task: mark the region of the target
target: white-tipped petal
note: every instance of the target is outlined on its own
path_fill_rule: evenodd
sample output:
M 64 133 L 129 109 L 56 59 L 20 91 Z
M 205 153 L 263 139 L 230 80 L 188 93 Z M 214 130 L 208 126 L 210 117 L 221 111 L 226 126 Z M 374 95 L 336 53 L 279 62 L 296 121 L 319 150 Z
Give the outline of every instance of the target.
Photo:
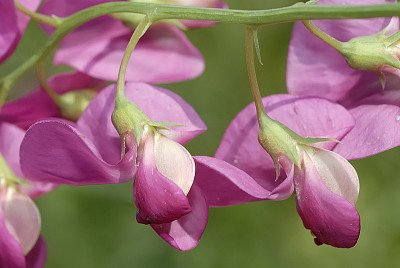
M 37 241 L 40 233 L 41 224 L 41 220 L 39 211 L 35 204 L 28 196 L 24 194 L 19 192 L 12 188 L 8 188 L 5 203 L 5 207 L 4 216 L 6 228 L 13 237 L 15 239 L 19 242 L 25 256 L 33 248 Z
M 181 188 L 183 192 L 187 195 L 193 183 L 195 174 L 195 166 L 193 158 L 190 154 L 183 146 L 176 142 L 168 138 L 163 135 L 157 133 L 155 136 L 155 141 L 154 152 L 156 165 L 159 172 L 166 177 L 172 181 Z

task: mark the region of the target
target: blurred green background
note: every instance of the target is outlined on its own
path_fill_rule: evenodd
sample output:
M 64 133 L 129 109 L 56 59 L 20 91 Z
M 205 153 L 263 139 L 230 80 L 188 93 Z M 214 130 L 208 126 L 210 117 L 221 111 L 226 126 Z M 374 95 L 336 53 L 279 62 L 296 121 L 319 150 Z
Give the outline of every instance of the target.
M 400 150 L 395 148 L 380 155 L 352 162 L 359 174 L 361 187 L 357 208 L 361 216 L 361 232 L 358 244 L 353 249 L 337 249 L 326 245 L 316 246 L 309 231 L 305 229 L 296 211 L 294 198 L 277 202 L 258 202 L 223 208 L 211 208 L 207 228 L 198 246 L 189 252 L 176 251 L 156 235 L 150 227 L 135 222 L 135 209 L 132 199 L 132 184 L 89 186 L 63 186 L 36 200 L 42 215 L 42 233 L 48 244 L 47 268 L 87 267 L 136 267 L 140 268 L 167 267 L 311 267 L 400 267 L 400 177 L 398 169 Z M 194 155 L 213 155 L 216 150 L 226 128 L 235 115 L 251 101 L 244 56 L 244 26 L 220 24 L 211 28 L 190 30 L 187 35 L 203 54 L 206 60 L 206 70 L 202 76 L 195 80 L 163 86 L 180 94 L 195 108 L 209 127 L 208 131 L 190 142 L 186 147 Z M 263 65 L 257 65 L 260 88 L 263 95 L 285 92 L 285 70 L 287 50 L 293 23 L 265 26 L 258 31 Z M 42 44 L 45 38 L 35 23 L 31 23 L 29 30 L 16 54 L 0 68 L 0 74 L 19 64 Z M 228 0 L 229 7 L 237 9 L 266 9 L 292 5 L 295 1 L 284 0 L 256 1 Z M 29 87 L 34 87 L 37 83 L 33 73 L 27 73 L 17 87 L 29 81 Z

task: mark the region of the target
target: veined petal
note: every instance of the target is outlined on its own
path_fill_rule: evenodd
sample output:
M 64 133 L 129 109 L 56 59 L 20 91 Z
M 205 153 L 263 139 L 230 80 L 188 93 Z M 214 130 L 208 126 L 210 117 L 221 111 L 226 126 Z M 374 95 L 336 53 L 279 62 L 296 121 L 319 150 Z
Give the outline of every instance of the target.
M 0 2 L 0 26 L 1 24 L 0 33 L 0 63 L 4 61 L 12 52 L 16 48 L 17 40 L 20 36 L 17 23 L 16 11 L 13 0 L 4 0 Z
M 44 265 L 46 260 L 47 254 L 47 249 L 45 241 L 42 236 L 39 236 L 39 237 L 36 244 L 32 249 L 26 256 L 26 268 L 43 268 Z
M 198 243 L 205 229 L 208 218 L 208 207 L 206 199 L 201 189 L 197 186 L 195 181 L 187 197 L 189 201 L 192 211 L 179 219 L 170 223 L 156 224 L 151 224 L 152 228 L 168 243 L 175 248 L 182 251 L 186 251 L 194 248 Z
M 193 183 L 195 175 L 195 166 L 194 161 L 192 157 L 188 151 L 181 145 L 170 139 L 160 134 L 156 134 L 154 144 L 154 154 L 156 167 L 159 172 L 164 176 L 169 179 L 173 182 L 187 195 Z
M 36 206 L 30 198 L 12 188 L 8 188 L 6 195 L 2 201 L 4 202 L 4 219 L 5 225 L 8 231 L 19 244 L 21 247 L 25 256 L 33 248 L 37 241 L 39 236 L 41 225 L 41 220 L 39 212 Z
M 93 184 L 116 183 L 126 182 L 132 179 L 136 170 L 136 148 L 131 149 L 125 154 L 123 158 L 115 162 L 108 162 L 103 159 L 91 140 L 75 128 L 65 123 L 53 120 L 39 122 L 32 126 L 27 132 L 21 145 L 20 156 L 21 167 L 26 177 L 35 182 L 47 182 L 76 185 Z
M 129 63 L 126 74 L 126 80 L 129 81 L 155 83 L 163 83 L 180 81 L 194 78 L 200 75 L 204 69 L 204 61 L 200 52 L 194 47 L 183 33 L 175 27 L 167 25 L 155 25 L 150 28 L 137 45 Z M 91 76 L 105 80 L 117 81 L 119 66 L 127 44 L 132 34 L 132 30 L 125 27 L 121 21 L 108 17 L 104 17 L 96 20 L 96 24 L 86 24 L 78 28 L 63 39 L 53 61 L 57 64 L 67 64 L 82 72 L 86 73 Z
M 301 22 L 297 22 L 294 27 L 288 53 L 287 68 L 287 86 L 290 93 L 299 95 L 320 96 L 335 101 L 342 100 L 350 90 L 362 90 L 361 85 L 365 85 L 374 81 L 379 82 L 378 77 L 374 73 L 365 71 L 356 70 L 349 67 L 341 54 L 308 31 Z M 390 22 L 391 18 L 372 18 L 370 19 L 334 20 L 325 20 L 313 21 L 314 24 L 323 31 L 332 36 L 340 41 L 348 41 L 354 37 L 371 35 L 377 33 L 386 27 Z M 397 2 L 394 0 L 320 0 L 317 4 L 326 5 L 354 5 L 377 4 L 390 3 Z M 394 32 L 398 30 L 398 22 L 396 27 L 391 31 Z
M 360 220 L 359 215 L 352 202 L 355 202 L 354 193 L 358 191 L 358 184 L 354 185 L 358 178 L 354 170 L 346 160 L 331 152 L 317 150 L 314 155 L 304 153 L 303 158 L 302 169 L 295 168 L 295 181 L 296 204 L 297 210 L 303 221 L 304 226 L 311 231 L 316 236 L 315 241 L 318 245 L 325 243 L 335 247 L 349 248 L 354 246 L 357 242 L 360 230 Z M 325 160 L 329 162 L 321 164 Z M 348 190 L 346 186 L 353 189 Z
M 157 158 L 158 151 L 157 151 L 154 139 L 154 134 L 150 133 L 145 133 L 146 136 L 142 138 L 141 144 L 143 152 L 133 187 L 133 192 L 135 204 L 138 209 L 136 218 L 138 222 L 146 224 L 155 223 L 159 224 L 164 223 L 169 223 L 182 217 L 192 211 L 188 199 L 183 191 L 172 179 L 165 176 L 158 169 Z M 176 168 L 187 168 L 182 166 L 175 167 L 168 164 L 163 164 L 162 168 L 164 173 L 171 173 L 175 171 L 167 171 L 163 169 L 169 167 Z M 161 157 L 158 160 L 167 161 Z
M 356 120 L 356 126 L 342 139 L 341 144 L 336 145 L 334 151 L 345 157 L 347 159 L 356 159 L 370 156 L 400 145 L 400 109 L 398 105 L 392 105 L 383 104 L 379 105 L 362 105 L 349 110 Z
M 195 182 L 202 190 L 208 202 L 209 206 L 226 206 L 255 201 L 273 199 L 271 192 L 263 187 L 248 174 L 224 161 L 219 159 L 205 156 L 195 156 L 196 170 Z M 293 190 L 293 186 L 292 189 L 289 195 L 291 195 Z M 291 180 L 290 184 L 293 185 Z

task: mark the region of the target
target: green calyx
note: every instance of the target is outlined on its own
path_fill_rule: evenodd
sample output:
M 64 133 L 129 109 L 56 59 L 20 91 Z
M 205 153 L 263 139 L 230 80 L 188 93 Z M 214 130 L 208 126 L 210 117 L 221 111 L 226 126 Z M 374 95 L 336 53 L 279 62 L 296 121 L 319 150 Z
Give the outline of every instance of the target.
M 82 89 L 84 90 L 72 91 L 68 92 L 62 95 L 57 96 L 56 102 L 59 107 L 62 117 L 73 121 L 77 121 L 80 116 L 87 107 L 92 99 L 96 96 L 97 92 L 91 89 Z
M 272 158 L 275 166 L 277 179 L 279 175 L 279 160 L 283 157 L 287 157 L 291 161 L 299 168 L 301 169 L 301 158 L 299 152 L 300 151 L 299 147 L 309 144 L 328 141 L 333 141 L 338 142 L 337 140 L 325 138 L 320 138 L 304 137 L 300 136 L 281 123 L 268 117 L 265 113 L 261 113 L 258 118 L 260 127 L 258 138 L 260 144 Z
M 381 81 L 383 87 L 384 85 L 384 76 L 382 72 L 385 67 L 392 67 L 396 69 L 400 69 L 399 53 L 400 41 L 399 32 L 389 36 L 386 35 L 386 28 L 381 32 L 371 36 L 356 37 L 347 42 L 343 43 L 339 51 L 346 59 L 346 61 L 350 67 L 357 69 L 371 71 L 377 74 Z

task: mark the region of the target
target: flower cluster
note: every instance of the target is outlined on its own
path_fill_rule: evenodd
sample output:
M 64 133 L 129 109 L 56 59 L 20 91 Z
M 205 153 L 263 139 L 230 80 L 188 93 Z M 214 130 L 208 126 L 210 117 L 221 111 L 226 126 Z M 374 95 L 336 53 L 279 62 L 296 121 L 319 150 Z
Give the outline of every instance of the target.
M 47 252 L 44 240 L 40 235 L 40 214 L 32 199 L 52 190 L 61 184 L 78 185 L 126 183 L 133 180 L 133 202 L 137 209 L 136 218 L 138 223 L 150 225 L 158 235 L 173 247 L 183 251 L 192 249 L 198 244 L 207 224 L 209 207 L 219 207 L 264 200 L 284 200 L 295 194 L 297 211 L 307 229 L 311 229 L 316 245 L 326 244 L 347 249 L 356 245 L 360 231 L 360 217 L 355 207 L 359 192 L 359 177 L 348 160 L 370 156 L 400 145 L 400 106 L 397 87 L 399 82 L 398 59 L 398 18 L 361 20 L 319 21 L 313 26 L 338 39 L 334 48 L 310 33 L 300 22 L 296 23 L 289 48 L 287 74 L 288 93 L 260 98 L 252 67 L 254 55 L 248 53 L 249 72 L 256 109 L 251 103 L 235 117 L 227 129 L 214 157 L 191 155 L 184 145 L 208 128 L 192 106 L 177 94 L 153 84 L 182 81 L 200 76 L 205 65 L 201 54 L 183 33 L 182 29 L 213 26 L 214 22 L 167 19 L 154 23 L 145 15 L 122 12 L 102 16 L 84 23 L 63 38 L 54 55 L 53 64 L 67 64 L 75 70 L 46 79 L 39 63 L 38 72 L 42 87 L 21 98 L 0 105 L 0 267 L 39 268 L 44 266 Z M 29 14 L 39 14 L 62 24 L 63 18 L 95 5 L 112 2 L 108 0 L 45 0 L 37 12 L 40 1 L 22 1 L 2 0 L 0 13 L 0 49 L 0 62 L 6 60 L 15 48 L 29 20 Z M 142 0 L 150 4 L 167 4 L 213 8 L 228 8 L 224 2 L 213 0 Z M 337 1 L 321 0 L 317 4 L 358 4 L 395 2 L 391 0 L 358 1 Z M 127 46 L 133 41 L 138 42 L 130 62 L 125 66 Z M 134 39 L 145 19 L 149 19 L 148 24 L 138 38 Z M 53 25 L 41 25 L 49 36 L 54 32 Z

